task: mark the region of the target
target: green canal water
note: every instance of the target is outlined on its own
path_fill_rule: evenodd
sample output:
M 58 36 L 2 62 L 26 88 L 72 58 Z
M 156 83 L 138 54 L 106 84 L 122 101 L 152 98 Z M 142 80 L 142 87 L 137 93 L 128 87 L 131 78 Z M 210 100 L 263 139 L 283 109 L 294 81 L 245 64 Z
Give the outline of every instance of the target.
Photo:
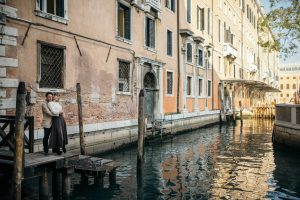
M 89 179 L 89 184 L 83 184 L 79 175 L 75 174 L 72 177 L 72 195 L 67 199 L 78 200 L 118 199 L 130 200 L 139 198 L 152 200 L 161 199 L 300 199 L 300 157 L 298 153 L 274 148 L 272 142 L 272 134 L 273 122 L 265 120 L 245 120 L 242 126 L 238 120 L 236 125 L 213 126 L 178 135 L 168 139 L 148 142 L 145 147 L 145 164 L 142 178 L 137 185 L 136 166 L 136 147 L 132 147 L 115 152 L 99 156 L 123 162 L 122 166 L 117 169 L 117 181 L 115 185 L 109 185 L 106 177 L 104 188 L 100 189 L 93 185 L 93 180 Z M 24 185 L 24 198 L 29 200 L 38 199 L 38 189 L 29 186 L 33 183 Z

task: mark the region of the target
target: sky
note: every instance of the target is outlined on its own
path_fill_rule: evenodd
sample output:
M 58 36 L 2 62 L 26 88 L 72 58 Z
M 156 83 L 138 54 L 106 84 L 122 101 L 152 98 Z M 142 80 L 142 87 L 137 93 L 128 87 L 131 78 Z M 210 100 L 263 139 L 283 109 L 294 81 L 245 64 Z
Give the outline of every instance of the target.
M 281 64 L 294 63 L 300 63 L 300 48 L 298 47 L 297 53 L 292 56 L 291 56 L 287 58 L 285 59 L 287 60 L 280 59 L 279 63 Z M 265 11 L 266 12 L 267 12 L 271 9 L 270 8 L 269 0 L 260 0 L 261 5 Z M 300 45 L 300 42 L 299 43 Z

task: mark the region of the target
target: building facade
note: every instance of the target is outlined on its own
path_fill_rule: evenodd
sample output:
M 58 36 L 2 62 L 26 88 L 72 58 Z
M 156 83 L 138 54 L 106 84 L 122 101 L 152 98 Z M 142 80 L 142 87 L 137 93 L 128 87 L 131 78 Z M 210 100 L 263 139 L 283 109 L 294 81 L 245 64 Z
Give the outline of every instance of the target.
M 42 118 L 41 107 L 46 91 L 60 93 L 69 134 L 77 135 L 78 131 L 76 92 L 76 83 L 80 83 L 82 88 L 84 131 L 89 133 L 88 142 L 96 144 L 105 140 L 117 145 L 134 141 L 136 137 L 138 98 L 139 91 L 145 88 L 146 94 L 148 124 L 152 125 L 159 120 L 177 120 L 179 126 L 181 120 L 187 120 L 186 125 L 190 123 L 198 124 L 204 120 L 216 122 L 220 111 L 230 113 L 238 109 L 237 103 L 241 101 L 243 106 L 250 109 L 256 102 L 266 100 L 266 93 L 276 87 L 277 65 L 278 61 L 277 52 L 266 52 L 257 43 L 259 37 L 258 28 L 258 19 L 264 15 L 258 1 L 230 0 L 207 1 L 201 0 L 91 0 L 87 1 L 71 0 L 31 0 L 27 1 L 9 0 L 2 0 L 0 5 L 2 30 L 0 51 L 1 97 L 0 113 L 4 115 L 14 114 L 16 90 L 19 81 L 24 81 L 31 95 L 30 104 L 27 108 L 27 114 L 35 117 L 35 138 L 43 138 L 43 131 L 40 126 Z M 270 33 L 263 37 L 273 38 Z
M 279 99 L 279 103 L 295 103 L 295 96 L 299 94 L 300 90 L 300 64 L 298 63 L 293 63 L 295 64 L 290 64 L 280 65 L 279 68 L 279 83 L 281 92 L 280 95 Z

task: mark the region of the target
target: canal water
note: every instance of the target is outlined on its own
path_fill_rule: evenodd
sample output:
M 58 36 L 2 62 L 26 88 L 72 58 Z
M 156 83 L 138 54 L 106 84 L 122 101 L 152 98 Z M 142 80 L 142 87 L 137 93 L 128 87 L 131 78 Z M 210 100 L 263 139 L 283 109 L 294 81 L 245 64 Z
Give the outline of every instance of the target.
M 136 147 L 132 147 L 112 153 L 99 156 L 123 162 L 122 166 L 117 169 L 117 184 L 109 185 L 106 178 L 104 189 L 99 189 L 93 185 L 93 180 L 89 179 L 89 184 L 82 184 L 80 176 L 76 174 L 72 177 L 72 196 L 68 199 L 80 200 L 113 199 L 117 200 L 122 199 L 130 200 L 140 198 L 152 200 L 161 199 L 300 199 L 300 155 L 294 152 L 280 150 L 272 146 L 272 130 L 273 122 L 266 120 L 244 120 L 243 126 L 238 120 L 236 125 L 213 126 L 178 135 L 167 139 L 148 142 L 145 147 L 145 166 L 142 178 L 137 185 L 136 170 Z M 38 198 L 38 192 L 28 188 L 25 198 L 30 200 Z

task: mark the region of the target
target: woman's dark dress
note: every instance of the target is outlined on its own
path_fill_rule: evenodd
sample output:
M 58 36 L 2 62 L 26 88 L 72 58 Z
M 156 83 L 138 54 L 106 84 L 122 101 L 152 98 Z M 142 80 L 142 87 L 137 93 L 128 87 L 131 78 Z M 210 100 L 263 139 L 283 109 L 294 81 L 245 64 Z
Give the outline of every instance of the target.
M 58 150 L 61 148 L 65 149 L 65 145 L 68 144 L 67 131 L 66 123 L 63 116 L 60 116 L 56 117 L 52 117 L 52 123 L 51 134 L 49 140 L 49 148 L 55 149 L 59 149 Z

